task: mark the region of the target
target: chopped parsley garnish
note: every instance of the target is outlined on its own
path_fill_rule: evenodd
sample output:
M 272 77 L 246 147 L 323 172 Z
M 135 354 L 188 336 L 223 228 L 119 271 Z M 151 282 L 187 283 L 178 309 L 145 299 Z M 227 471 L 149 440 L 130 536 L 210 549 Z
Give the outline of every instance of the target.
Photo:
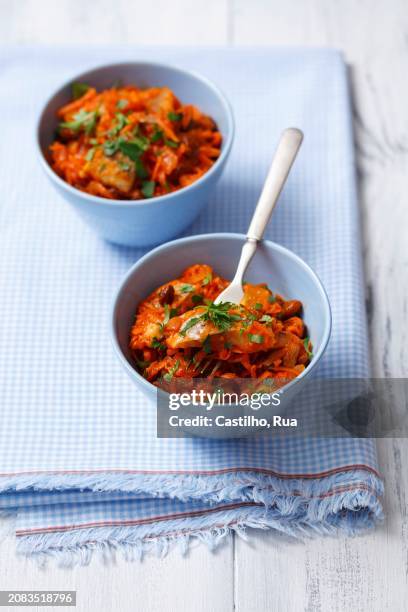
M 258 344 L 262 344 L 264 341 L 264 337 L 261 335 L 257 334 L 253 334 L 249 333 L 248 335 L 248 339 L 252 342 Z
M 167 116 L 170 121 L 180 121 L 182 118 L 182 113 L 169 112 Z
M 202 346 L 203 349 L 206 354 L 210 354 L 212 352 L 211 341 L 210 336 L 207 336 Z
M 310 339 L 309 337 L 305 337 L 303 341 L 303 344 L 306 351 L 307 355 L 309 359 L 312 359 L 313 355 L 313 353 L 310 349 Z
M 212 302 L 207 303 L 207 310 L 204 314 L 205 319 L 210 321 L 221 331 L 227 331 L 232 325 L 236 321 L 241 320 L 241 316 L 229 312 L 230 309 L 236 308 L 235 304 L 227 302 L 216 304 Z
M 131 166 L 125 162 L 119 161 L 118 164 L 119 168 L 123 171 L 129 172 L 128 171 L 130 170 Z
M 251 324 L 256 320 L 256 316 L 252 313 L 251 312 L 247 312 L 246 314 L 246 318 L 243 320 L 242 325 L 240 329 L 240 334 L 241 334 L 250 327 Z
M 113 140 L 109 140 L 104 143 L 103 149 L 106 156 L 112 156 L 120 150 L 125 155 L 131 159 L 135 164 L 136 175 L 141 179 L 145 179 L 149 177 L 149 172 L 141 158 L 142 154 L 148 145 L 142 139 L 138 137 L 131 141 L 126 141 L 121 136 L 118 138 Z M 125 168 L 123 166 L 122 169 L 130 170 L 130 165 Z
M 272 295 L 271 295 L 269 296 L 268 297 L 268 302 L 272 304 L 276 302 L 276 297 Z
M 196 288 L 192 285 L 190 284 L 183 284 L 180 288 L 181 293 L 187 294 L 185 293 L 191 293 Z
M 153 348 L 161 350 L 165 350 L 166 348 L 166 347 L 165 343 L 162 342 L 156 338 L 153 338 L 151 345 L 152 347 Z
M 163 131 L 157 128 L 157 126 L 156 125 L 155 131 L 151 137 L 150 140 L 153 144 L 154 143 L 162 139 L 163 137 Z
M 173 377 L 176 373 L 178 369 L 180 364 L 180 360 L 177 360 L 174 366 L 170 369 L 168 373 L 166 373 L 163 377 L 166 382 L 171 382 L 171 381 Z
M 164 307 L 164 317 L 162 325 L 166 326 L 170 319 L 170 308 L 168 304 L 165 304 Z
M 202 284 L 202 286 L 205 286 L 209 284 L 212 280 L 212 274 L 210 273 L 203 279 Z
M 171 308 L 170 311 L 170 318 L 172 318 L 176 316 L 178 316 L 178 308 Z
M 271 323 L 273 319 L 270 315 L 264 314 L 259 321 L 262 323 Z
M 61 122 L 59 125 L 59 129 L 68 129 L 74 132 L 78 132 L 83 129 L 85 133 L 89 135 L 93 131 L 95 127 L 98 114 L 97 111 L 91 111 L 87 112 L 82 109 L 77 113 L 75 114 L 72 121 L 66 122 Z
M 139 358 L 135 357 L 135 362 L 139 369 L 144 370 L 150 365 L 150 362 L 138 359 Z
M 135 161 L 135 164 L 136 174 L 139 178 L 144 179 L 148 178 L 149 176 L 149 172 L 140 158 L 141 157 L 137 157 Z
M 155 181 L 144 181 L 142 185 L 141 191 L 143 195 L 147 198 L 151 198 L 154 194 L 155 186 L 156 185 Z
M 164 141 L 165 145 L 171 148 L 178 148 L 179 144 L 179 143 L 174 141 L 170 139 L 164 138 Z
M 201 304 L 203 301 L 203 296 L 198 294 L 196 294 L 191 297 L 193 303 L 197 305 L 197 304 Z
M 138 142 L 141 147 L 145 150 L 149 147 L 150 142 L 148 138 L 142 134 L 140 132 L 139 126 L 137 126 L 134 131 L 134 140 Z
M 122 153 L 127 156 L 134 161 L 138 160 L 142 152 L 146 150 L 148 146 L 141 138 L 136 138 L 131 141 L 121 141 L 117 144 Z
M 236 305 L 228 302 L 226 302 L 219 304 L 215 304 L 212 302 L 208 302 L 205 311 L 199 314 L 199 315 L 188 320 L 184 326 L 180 331 L 180 334 L 184 336 L 189 329 L 200 322 L 211 322 L 220 331 L 228 331 L 235 321 L 242 320 L 239 315 L 229 312 L 229 310 L 236 307 Z
M 126 116 L 122 113 L 116 113 L 115 117 L 116 119 L 116 123 L 108 133 L 110 137 L 117 135 L 129 122 L 129 121 Z
M 254 306 L 256 310 L 262 310 L 263 306 L 262 303 L 255 303 L 255 305 Z
M 92 161 L 93 158 L 96 150 L 96 149 L 95 145 L 94 147 L 90 148 L 87 153 L 85 157 L 86 161 Z
M 198 323 L 203 320 L 202 316 L 197 316 L 190 319 L 189 319 L 180 331 L 180 335 L 185 336 L 187 331 Z
M 240 327 L 239 332 L 240 336 L 242 336 L 244 332 L 245 331 L 251 326 L 253 322 L 257 320 L 257 316 L 252 313 L 247 311 L 245 319 L 243 319 L 242 324 Z
M 84 83 L 76 82 L 75 81 L 72 85 L 72 96 L 73 100 L 76 100 L 82 97 L 90 88 L 90 86 Z
M 128 101 L 125 99 L 120 99 L 117 103 L 117 108 L 121 110 L 122 110 L 128 106 Z
M 119 149 L 119 140 L 107 140 L 103 145 L 103 150 L 105 155 L 109 157 L 109 156 L 113 156 Z

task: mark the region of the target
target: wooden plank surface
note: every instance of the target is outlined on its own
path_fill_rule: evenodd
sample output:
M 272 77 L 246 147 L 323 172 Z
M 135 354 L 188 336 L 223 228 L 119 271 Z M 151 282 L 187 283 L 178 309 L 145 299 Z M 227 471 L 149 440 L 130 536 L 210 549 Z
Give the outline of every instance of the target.
M 37 568 L 31 561 L 15 555 L 15 544 L 10 536 L 0 548 L 0 588 L 7 590 L 77 590 L 77 605 L 75 610 L 79 612 L 185 612 L 227 612 L 233 609 L 232 571 L 233 565 L 233 548 L 230 542 L 213 553 L 201 546 L 193 547 L 184 558 L 176 550 L 164 558 L 149 557 L 140 562 L 127 562 L 118 557 L 114 564 L 95 559 L 89 566 L 64 569 L 51 565 L 46 569 Z M 51 608 L 32 607 L 21 610 L 47 610 Z
M 23 43 L 89 43 L 295 45 L 332 46 L 342 49 L 351 67 L 363 223 L 367 297 L 375 374 L 379 376 L 406 376 L 408 356 L 407 330 L 408 268 L 406 187 L 408 164 L 408 13 L 405 0 L 206 0 L 147 3 L 136 0 L 96 0 L 92 3 L 81 0 L 19 0 L 15 2 L 0 0 L 0 41 Z M 201 546 L 191 551 L 186 560 L 176 553 L 164 559 L 147 558 L 142 564 L 119 562 L 113 568 L 97 562 L 86 568 L 38 570 L 30 563 L 15 556 L 13 539 L 8 538 L 0 548 L 0 584 L 2 589 L 77 589 L 79 611 L 170 611 L 299 611 L 405 611 L 408 599 L 408 537 L 406 496 L 408 481 L 408 451 L 406 441 L 390 440 L 379 443 L 380 461 L 386 484 L 386 525 L 369 536 L 349 540 L 319 539 L 301 544 L 284 538 L 253 532 L 249 543 L 236 539 L 225 544 L 215 555 Z

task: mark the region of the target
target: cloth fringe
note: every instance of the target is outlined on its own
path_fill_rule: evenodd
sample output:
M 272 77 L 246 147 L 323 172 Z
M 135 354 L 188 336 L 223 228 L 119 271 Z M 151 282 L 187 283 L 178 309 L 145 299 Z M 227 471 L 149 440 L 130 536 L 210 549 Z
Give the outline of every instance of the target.
M 106 526 L 22 535 L 18 537 L 17 550 L 44 565 L 49 558 L 66 567 L 88 564 L 95 554 L 106 561 L 113 560 L 118 553 L 128 560 L 141 559 L 144 554 L 154 552 L 164 557 L 170 548 L 178 547 L 184 554 L 192 542 L 201 541 L 214 550 L 232 531 L 245 538 L 248 528 L 269 529 L 297 538 L 319 535 L 342 535 L 353 536 L 369 529 L 384 518 L 379 498 L 383 492 L 382 482 L 375 474 L 364 469 L 333 474 L 317 479 L 286 479 L 255 472 L 238 472 L 210 475 L 146 474 L 107 473 L 103 474 L 37 474 L 3 480 L 1 484 L 2 491 L 27 489 L 44 490 L 73 488 L 97 491 L 129 491 L 144 497 L 170 497 L 186 502 L 199 501 L 211 507 L 217 504 L 232 502 L 255 502 L 260 506 L 244 506 L 197 516 L 163 520 L 150 524 L 127 526 Z
M 44 491 L 90 490 L 96 492 L 129 492 L 143 497 L 162 498 L 168 497 L 184 502 L 203 501 L 210 504 L 240 500 L 245 501 L 263 501 L 273 503 L 273 496 L 286 495 L 291 496 L 295 491 L 302 497 L 306 498 L 322 496 L 339 487 L 352 487 L 362 482 L 380 497 L 383 493 L 383 483 L 373 472 L 363 469 L 338 472 L 318 478 L 306 478 L 280 477 L 258 472 L 241 472 L 239 468 L 235 471 L 212 474 L 182 474 L 178 473 L 164 474 L 116 472 L 90 473 L 38 473 L 0 477 L 0 493 L 15 492 L 31 490 Z

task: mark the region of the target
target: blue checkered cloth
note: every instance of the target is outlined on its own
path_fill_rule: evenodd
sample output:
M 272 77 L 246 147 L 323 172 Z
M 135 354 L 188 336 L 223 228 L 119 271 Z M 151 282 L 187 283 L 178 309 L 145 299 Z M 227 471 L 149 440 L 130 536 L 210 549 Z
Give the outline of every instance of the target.
M 41 561 L 51 556 L 66 564 L 87 562 L 94 551 L 120 550 L 130 559 L 150 549 L 166 550 L 174 542 L 185 548 L 193 537 L 213 546 L 232 529 L 241 534 L 248 527 L 276 529 L 295 536 L 313 533 L 354 533 L 372 526 L 383 515 L 379 499 L 382 492 L 374 442 L 362 439 L 317 439 L 254 437 L 238 440 L 156 439 L 156 413 L 123 373 L 111 349 L 108 326 L 110 305 L 121 278 L 143 251 L 101 242 L 52 188 L 40 170 L 32 138 L 34 123 L 44 99 L 59 83 L 92 65 L 136 58 L 163 60 L 200 71 L 220 85 L 232 102 L 237 126 L 236 140 L 228 167 L 208 207 L 187 233 L 246 230 L 278 136 L 284 127 L 294 125 L 305 131 L 305 141 L 266 236 L 294 250 L 317 270 L 328 292 L 333 310 L 333 335 L 319 369 L 322 376 L 363 378 L 370 374 L 350 108 L 346 69 L 340 54 L 333 50 L 143 49 L 11 48 L 4 50 L 1 61 L 0 106 L 2 121 L 1 155 L 0 252 L 1 315 L 0 320 L 0 509 L 15 513 L 18 550 Z

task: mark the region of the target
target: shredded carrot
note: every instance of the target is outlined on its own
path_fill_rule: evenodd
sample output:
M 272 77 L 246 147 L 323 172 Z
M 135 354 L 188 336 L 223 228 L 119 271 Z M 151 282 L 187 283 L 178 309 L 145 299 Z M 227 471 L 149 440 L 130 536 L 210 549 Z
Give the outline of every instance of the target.
M 74 84 L 73 91 L 78 97 L 58 110 L 57 115 L 60 120 L 57 139 L 50 145 L 51 163 L 54 170 L 71 185 L 88 193 L 110 199 L 134 200 L 164 195 L 182 188 L 194 182 L 210 169 L 220 154 L 222 137 L 214 121 L 192 105 L 183 105 L 169 88 L 159 87 L 144 89 L 131 85 L 107 89 L 100 92 L 84 84 Z
M 229 284 L 227 280 L 215 274 L 210 266 L 203 264 L 195 264 L 186 269 L 179 278 L 172 280 L 158 288 L 137 306 L 135 322 L 131 330 L 130 345 L 138 369 L 148 380 L 160 386 L 161 381 L 175 378 L 248 378 L 262 380 L 269 378 L 290 380 L 298 376 L 311 361 L 312 347 L 301 316 L 302 304 L 299 300 L 284 300 L 281 296 L 272 293 L 266 284 L 254 285 L 248 283 L 244 285 L 244 296 L 239 305 L 229 303 L 214 305 L 215 298 Z

